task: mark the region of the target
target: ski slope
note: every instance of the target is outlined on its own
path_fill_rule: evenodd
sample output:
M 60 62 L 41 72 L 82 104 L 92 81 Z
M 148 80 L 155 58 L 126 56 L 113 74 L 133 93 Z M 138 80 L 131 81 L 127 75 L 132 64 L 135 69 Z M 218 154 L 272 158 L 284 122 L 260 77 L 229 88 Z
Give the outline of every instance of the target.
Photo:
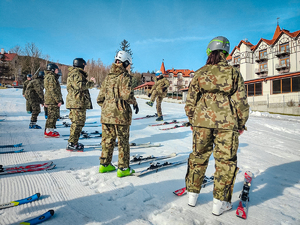
M 210 184 L 201 190 L 196 207 L 187 206 L 187 194 L 180 197 L 174 195 L 173 191 L 185 186 L 184 180 L 188 164 L 183 164 L 139 177 L 132 176 L 118 179 L 116 172 L 98 174 L 100 150 L 88 149 L 84 152 L 71 152 L 64 150 L 68 142 L 63 137 L 54 139 L 44 138 L 43 130 L 34 130 L 28 129 L 30 118 L 25 109 L 25 100 L 22 96 L 22 89 L 0 89 L 0 119 L 6 119 L 0 123 L 0 145 L 23 143 L 24 153 L 0 154 L 0 164 L 6 166 L 18 166 L 26 164 L 52 161 L 57 166 L 53 170 L 4 175 L 0 175 L 0 204 L 28 197 L 36 193 L 41 193 L 40 199 L 30 203 L 0 210 L 0 224 L 15 224 L 35 217 L 42 214 L 51 209 L 55 210 L 54 217 L 42 223 L 46 225 L 61 224 L 67 225 L 82 224 L 92 225 L 97 224 L 161 225 L 230 224 L 261 224 L 268 225 L 279 224 L 283 225 L 294 224 L 300 224 L 300 185 L 299 181 L 300 157 L 300 117 L 273 115 L 267 113 L 251 112 L 247 125 L 248 130 L 240 138 L 238 154 L 238 164 L 240 171 L 237 176 L 232 199 L 233 209 L 219 217 L 212 215 L 213 184 Z M 188 158 L 192 145 L 192 131 L 187 127 L 164 131 L 158 127 L 150 127 L 149 124 L 156 124 L 155 118 L 140 120 L 133 120 L 131 125 L 130 142 L 160 144 L 160 147 L 146 148 L 131 148 L 131 154 L 150 155 L 158 156 L 171 154 L 175 152 L 177 156 L 163 161 L 176 161 Z M 251 186 L 248 216 L 247 220 L 236 217 L 235 212 L 238 205 L 239 197 L 243 182 L 243 172 L 251 170 L 255 175 Z M 163 102 L 162 107 L 165 121 L 180 120 L 186 120 L 183 104 Z M 96 101 L 99 90 L 90 89 L 94 109 L 87 111 L 87 122 L 97 122 L 100 126 L 100 118 L 101 110 Z M 138 115 L 133 114 L 133 118 L 149 115 L 156 112 L 155 105 L 151 108 L 145 104 L 146 100 L 137 97 L 140 110 Z M 214 160 L 211 156 L 206 175 L 211 176 L 214 172 Z M 37 124 L 44 128 L 45 124 L 44 112 L 39 115 Z M 80 140 L 84 144 L 100 144 L 100 139 Z M 148 167 L 149 163 L 132 166 L 137 172 Z M 85 131 L 101 131 L 101 127 L 83 127 Z M 58 128 L 59 134 L 69 134 L 69 128 Z M 61 109 L 61 115 L 69 114 L 64 105 Z M 118 150 L 114 151 L 113 163 L 117 161 Z M 65 87 L 62 87 L 63 97 L 66 98 L 67 93 Z M 14 148 L 7 148 L 0 151 L 9 150 Z M 163 127 L 175 126 L 171 124 Z M 56 123 L 61 124 L 62 120 Z

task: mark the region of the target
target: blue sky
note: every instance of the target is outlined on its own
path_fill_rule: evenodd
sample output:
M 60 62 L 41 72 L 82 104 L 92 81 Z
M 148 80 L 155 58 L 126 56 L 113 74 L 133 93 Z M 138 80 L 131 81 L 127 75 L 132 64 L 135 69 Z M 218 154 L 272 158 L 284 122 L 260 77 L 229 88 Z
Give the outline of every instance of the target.
M 24 47 L 26 43 L 35 43 L 44 55 L 49 55 L 51 60 L 65 64 L 71 65 L 74 58 L 81 57 L 87 60 L 100 58 L 105 65 L 109 65 L 113 62 L 115 53 L 122 40 L 126 39 L 130 43 L 133 56 L 134 70 L 141 72 L 151 71 L 160 69 L 163 58 L 166 69 L 189 69 L 196 70 L 204 65 L 207 57 L 205 53 L 208 42 L 213 38 L 220 35 L 227 37 L 231 43 L 230 51 L 243 39 L 247 38 L 252 44 L 256 44 L 260 38 L 272 39 L 277 23 L 276 17 L 280 17 L 279 26 L 292 32 L 300 30 L 300 0 L 274 1 L 212 1 L 190 0 L 54 0 L 0 0 L 0 47 L 7 51 L 17 45 Z

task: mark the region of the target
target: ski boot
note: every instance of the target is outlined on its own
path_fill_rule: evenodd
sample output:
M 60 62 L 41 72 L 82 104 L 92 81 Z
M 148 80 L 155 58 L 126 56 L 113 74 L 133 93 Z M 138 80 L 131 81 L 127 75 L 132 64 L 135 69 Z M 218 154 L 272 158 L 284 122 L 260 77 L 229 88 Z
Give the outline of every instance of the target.
M 68 142 L 66 149 L 66 150 L 71 151 L 76 151 L 83 152 L 84 148 L 84 145 L 80 143 L 75 144 L 71 142 Z
M 151 107 L 153 107 L 153 104 L 155 104 L 151 101 L 145 103 Z
M 157 118 L 156 121 L 163 121 L 163 116 L 161 116 Z
M 45 132 L 44 133 L 45 137 L 49 137 L 58 138 L 60 137 L 60 134 L 56 131 L 54 131 L 54 128 L 47 128 Z
M 198 193 L 188 192 L 188 205 L 192 207 L 195 207 L 199 194 Z
M 112 164 L 106 165 L 100 164 L 99 171 L 99 173 L 103 173 L 110 172 L 116 170 L 116 169 Z
M 132 173 L 136 173 L 134 172 L 136 171 L 130 168 L 119 168 L 117 171 L 117 177 L 123 177 L 131 175 Z
M 231 209 L 232 209 L 232 206 L 230 202 L 222 201 L 218 199 L 213 198 L 213 207 L 212 214 L 218 216 L 222 214 L 222 213 Z
M 41 127 L 34 122 L 31 122 L 29 125 L 29 129 L 43 129 Z

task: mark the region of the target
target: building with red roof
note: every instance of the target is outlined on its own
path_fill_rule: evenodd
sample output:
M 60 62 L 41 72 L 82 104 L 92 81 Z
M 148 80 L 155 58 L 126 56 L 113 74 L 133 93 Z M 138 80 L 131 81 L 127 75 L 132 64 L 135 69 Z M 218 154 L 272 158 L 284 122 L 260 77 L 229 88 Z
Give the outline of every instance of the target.
M 15 53 L 5 52 L 3 48 L 1 48 L 0 57 L 0 83 L 3 84 L 12 84 L 14 80 L 18 77 L 18 67 L 17 69 L 18 61 L 18 55 Z
M 227 58 L 228 62 L 240 71 L 244 79 L 247 91 L 248 97 L 253 97 L 249 102 L 252 108 L 259 104 L 266 106 L 270 108 L 272 104 L 276 105 L 281 104 L 285 106 L 289 104 L 300 106 L 300 30 L 293 32 L 283 29 L 278 24 L 271 39 L 260 38 L 257 44 L 254 45 L 247 40 L 241 40 L 237 46 L 235 46 L 230 54 Z

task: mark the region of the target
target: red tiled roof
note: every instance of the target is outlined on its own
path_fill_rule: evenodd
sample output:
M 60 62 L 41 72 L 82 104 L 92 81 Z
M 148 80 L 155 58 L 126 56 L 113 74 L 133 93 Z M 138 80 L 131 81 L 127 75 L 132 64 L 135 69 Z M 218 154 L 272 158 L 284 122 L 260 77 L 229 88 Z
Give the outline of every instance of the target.
M 150 81 L 152 82 L 147 82 L 134 88 L 134 89 L 138 89 L 142 87 L 151 86 L 151 88 L 154 84 L 154 82 Z
M 4 53 L 5 59 L 7 61 L 12 61 L 13 60 L 16 55 L 17 57 L 17 54 L 16 53 L 12 53 L 8 54 L 9 53 Z
M 232 51 L 230 55 L 231 57 L 237 47 L 238 50 L 240 46 L 242 42 L 243 43 L 249 46 L 252 51 L 256 51 L 255 50 L 263 40 L 267 45 L 274 45 L 279 39 L 282 34 L 285 34 L 291 37 L 295 37 L 299 35 L 300 34 L 300 30 L 298 31 L 292 32 L 292 33 L 287 30 L 284 29 L 280 29 L 279 25 L 277 25 L 277 26 L 272 39 L 270 40 L 266 40 L 268 39 L 261 38 L 256 45 L 252 45 L 250 42 L 246 42 L 242 40 L 239 44 L 238 47 L 236 45 L 235 47 Z M 230 57 L 228 55 L 227 59 L 228 61 Z
M 190 77 L 190 73 L 191 73 L 195 72 L 193 70 L 185 69 L 169 69 L 171 70 L 166 70 L 166 74 L 174 73 L 173 74 L 176 78 L 178 74 L 178 73 L 182 73 L 182 76 L 185 77 Z

